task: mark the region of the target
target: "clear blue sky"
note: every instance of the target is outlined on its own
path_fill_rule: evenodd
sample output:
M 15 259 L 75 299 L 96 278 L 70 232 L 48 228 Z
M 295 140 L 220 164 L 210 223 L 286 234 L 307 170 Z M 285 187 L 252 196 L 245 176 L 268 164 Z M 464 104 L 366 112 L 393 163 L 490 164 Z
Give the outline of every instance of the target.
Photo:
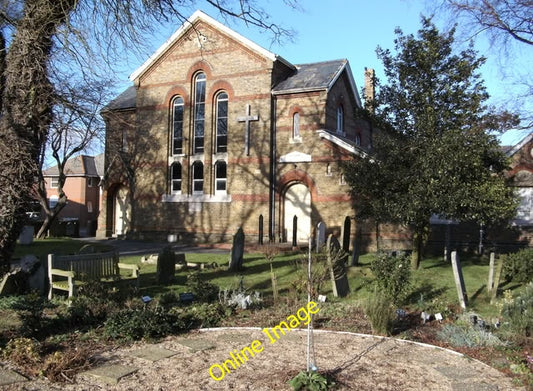
M 286 41 L 281 45 L 277 44 L 271 45 L 272 35 L 268 33 L 262 33 L 255 27 L 236 22 L 229 22 L 228 26 L 249 39 L 295 64 L 348 58 L 358 89 L 363 85 L 363 73 L 365 67 L 374 68 L 378 77 L 383 78 L 382 65 L 375 53 L 377 46 L 394 49 L 395 27 L 401 28 L 405 34 L 416 33 L 420 26 L 420 15 L 431 15 L 431 0 L 382 0 L 372 1 L 350 0 L 299 0 L 301 10 L 295 10 L 288 6 L 281 0 L 262 0 L 258 2 L 270 13 L 272 22 L 296 30 L 294 42 Z M 517 46 L 515 51 L 506 56 L 500 54 L 496 48 L 490 48 L 484 36 L 480 35 L 476 39 L 476 47 L 480 54 L 488 58 L 487 64 L 481 69 L 493 104 L 502 104 L 507 101 L 509 92 L 518 92 L 520 87 L 516 85 L 516 77 L 510 77 L 509 74 L 517 75 L 521 72 L 527 72 L 519 78 L 532 77 L 525 65 L 533 63 L 533 54 L 530 47 Z M 154 51 L 181 25 L 177 22 L 164 26 L 151 42 Z M 124 73 L 119 76 L 126 82 L 121 87 L 127 86 L 127 77 L 152 53 L 148 53 L 146 58 L 130 60 Z M 221 22 L 226 23 L 215 9 L 199 0 L 195 6 Z M 509 132 L 501 142 L 505 144 L 515 144 L 528 132 Z M 446 15 L 439 14 L 433 20 L 442 31 L 449 25 Z M 458 42 L 466 44 L 466 37 L 459 36 Z M 188 15 L 194 13 L 194 7 L 183 12 Z M 519 105 L 526 104 L 515 99 L 512 104 Z

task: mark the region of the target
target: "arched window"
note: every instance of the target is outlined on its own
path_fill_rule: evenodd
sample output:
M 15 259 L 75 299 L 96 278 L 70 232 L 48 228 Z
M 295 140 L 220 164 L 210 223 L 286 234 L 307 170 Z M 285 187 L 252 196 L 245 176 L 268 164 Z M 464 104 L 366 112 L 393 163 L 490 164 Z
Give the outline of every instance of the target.
M 337 109 L 337 127 L 336 132 L 339 134 L 343 134 L 344 132 L 344 113 L 342 105 L 339 105 Z
M 59 198 L 57 195 L 51 195 L 49 199 L 49 208 L 52 209 L 57 205 Z
M 195 92 L 194 93 L 194 153 L 202 153 L 204 150 L 204 139 L 205 117 L 205 106 L 206 84 L 206 75 L 201 72 L 195 76 L 194 83 Z
M 293 125 L 292 136 L 293 140 L 301 140 L 300 129 L 300 116 L 299 112 L 295 112 L 293 115 Z
M 228 125 L 228 93 L 222 92 L 217 95 L 216 100 L 216 153 L 227 152 Z
M 204 172 L 203 167 L 203 163 L 199 161 L 195 161 L 192 166 L 193 179 L 192 188 L 192 193 L 195 194 L 203 194 Z
M 215 164 L 215 194 L 220 193 L 226 193 L 227 189 L 227 165 L 225 161 L 217 161 Z
M 183 98 L 178 96 L 173 100 L 172 107 L 172 154 L 183 154 L 183 124 L 184 106 L 184 102 Z
M 358 132 L 355 137 L 355 142 L 356 146 L 361 146 L 361 136 Z
M 175 162 L 171 166 L 171 193 L 178 194 L 182 193 L 181 192 L 182 171 L 182 167 L 180 163 Z

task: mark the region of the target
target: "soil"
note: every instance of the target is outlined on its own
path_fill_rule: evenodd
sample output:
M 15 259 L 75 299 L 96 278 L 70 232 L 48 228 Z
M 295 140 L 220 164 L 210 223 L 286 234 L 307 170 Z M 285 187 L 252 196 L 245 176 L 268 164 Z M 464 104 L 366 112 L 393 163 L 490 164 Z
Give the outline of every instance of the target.
M 266 333 L 257 328 L 222 328 L 205 330 L 167 338 L 154 345 L 175 352 L 174 356 L 153 362 L 131 355 L 151 344 L 137 343 L 128 347 L 116 348 L 97 354 L 99 365 L 117 364 L 139 368 L 136 372 L 121 379 L 116 386 L 107 385 L 91 376 L 78 373 L 74 384 L 64 383 L 54 383 L 41 379 L 6 386 L 4 390 L 77 390 L 117 390 L 121 391 L 132 390 L 291 390 L 288 381 L 306 367 L 307 334 L 305 330 L 295 330 L 281 336 L 272 343 Z M 314 362 L 322 373 L 327 372 L 336 379 L 337 389 L 346 390 L 526 390 L 513 384 L 513 379 L 481 362 L 443 348 L 396 339 L 344 332 L 335 332 L 316 330 L 314 334 Z M 230 353 L 240 352 L 245 346 L 255 346 L 255 355 L 235 369 L 227 362 L 231 373 L 222 375 L 220 368 L 224 361 L 232 359 Z M 210 376 L 210 367 L 214 376 L 221 379 L 216 381 Z M 255 341 L 260 341 L 261 345 L 251 345 Z

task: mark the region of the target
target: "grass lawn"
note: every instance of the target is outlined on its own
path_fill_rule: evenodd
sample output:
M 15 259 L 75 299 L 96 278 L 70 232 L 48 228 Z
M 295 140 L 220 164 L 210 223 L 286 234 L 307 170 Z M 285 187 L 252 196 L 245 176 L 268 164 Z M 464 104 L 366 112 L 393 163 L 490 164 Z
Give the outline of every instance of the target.
M 222 289 L 237 289 L 241 283 L 247 290 L 260 292 L 267 297 L 272 296 L 272 287 L 270 265 L 263 254 L 257 253 L 245 254 L 244 270 L 238 273 L 227 271 L 229 254 L 203 254 L 189 253 L 185 255 L 188 262 L 212 264 L 216 263 L 220 267 L 200 270 L 201 278 L 217 285 Z M 411 292 L 405 304 L 407 308 L 417 308 L 421 310 L 429 307 L 439 310 L 439 305 L 445 310 L 445 305 L 458 305 L 458 299 L 451 264 L 446 262 L 440 257 L 429 257 L 424 259 L 419 270 L 413 272 Z M 478 312 L 482 316 L 498 316 L 498 308 L 491 304 L 486 287 L 488 275 L 488 258 L 474 255 L 461 255 L 461 262 L 468 298 L 468 309 Z M 298 294 L 298 289 L 305 279 L 305 273 L 302 269 L 302 262 L 307 263 L 307 252 L 278 254 L 271 263 L 277 278 L 279 294 Z M 141 265 L 141 294 L 155 297 L 165 292 L 172 291 L 179 293 L 187 291 L 185 284 L 189 271 L 176 271 L 176 282 L 166 286 L 156 284 L 156 264 L 141 264 L 139 255 L 135 256 L 121 257 L 121 262 Z M 348 269 L 348 275 L 351 292 L 345 300 L 354 303 L 364 301 L 373 291 L 373 277 L 370 266 L 374 254 L 361 255 L 359 265 Z M 24 246 L 18 245 L 15 250 L 14 258 L 19 258 L 25 254 L 32 254 L 42 257 L 49 253 L 59 253 L 63 254 L 76 253 L 86 243 L 68 238 L 51 238 L 53 239 L 36 240 L 33 244 Z M 327 280 L 320 290 L 332 300 L 331 284 Z M 500 289 L 511 289 L 514 294 L 522 289 L 521 285 L 511 284 L 507 286 L 500 286 Z M 109 250 L 109 246 L 101 246 L 102 251 Z
M 444 312 L 447 305 L 458 306 L 458 297 L 451 264 L 446 262 L 440 257 L 425 258 L 419 270 L 413 272 L 411 292 L 404 306 L 411 309 L 416 308 L 422 310 L 430 308 Z M 241 281 L 247 290 L 260 292 L 267 297 L 272 296 L 272 285 L 269 263 L 262 253 L 245 254 L 244 261 L 245 270 L 235 273 L 227 270 L 229 256 L 224 254 L 186 254 L 187 262 L 212 264 L 214 261 L 220 268 L 200 270 L 200 274 L 203 279 L 215 284 L 222 289 L 237 289 Z M 460 258 L 468 299 L 468 309 L 477 312 L 482 316 L 498 316 L 499 309 L 490 303 L 490 298 L 486 288 L 489 266 L 488 258 L 474 255 L 464 255 Z M 291 253 L 277 255 L 273 261 L 273 269 L 276 275 L 279 294 L 296 294 L 296 287 L 305 277 L 305 272 L 301 270 L 301 261 L 307 262 L 307 253 Z M 375 291 L 372 282 L 374 278 L 370 269 L 373 253 L 361 256 L 359 266 L 349 268 L 348 275 L 351 292 L 345 300 L 359 304 Z M 176 271 L 176 283 L 166 286 L 156 285 L 156 265 L 142 264 L 141 269 L 141 290 L 143 294 L 154 296 L 170 291 L 181 293 L 187 290 L 185 285 L 187 276 L 191 271 Z M 328 295 L 328 299 L 333 299 L 330 282 L 326 281 L 321 290 L 322 294 Z M 140 263 L 140 256 L 121 257 L 121 262 L 130 263 Z M 522 287 L 517 284 L 510 284 L 499 289 L 511 289 L 515 295 Z

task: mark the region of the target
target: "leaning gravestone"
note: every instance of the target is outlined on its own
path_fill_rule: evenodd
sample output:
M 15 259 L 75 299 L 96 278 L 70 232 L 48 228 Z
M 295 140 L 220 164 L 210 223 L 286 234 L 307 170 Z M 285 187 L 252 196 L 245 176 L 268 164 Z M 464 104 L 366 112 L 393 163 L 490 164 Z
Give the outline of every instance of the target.
M 349 283 L 347 278 L 346 265 L 347 255 L 341 248 L 339 242 L 331 233 L 328 238 L 326 246 L 327 250 L 327 260 L 332 282 L 332 289 L 335 297 L 345 297 L 349 292 Z
M 317 253 L 319 253 L 323 245 L 325 244 L 326 240 L 326 224 L 323 222 L 319 222 L 317 226 L 316 250 Z
M 158 256 L 157 263 L 157 280 L 158 284 L 168 284 L 174 280 L 175 272 L 176 257 L 174 251 L 168 246 L 163 248 L 161 252 Z
M 456 251 L 453 251 L 451 254 L 452 267 L 456 286 L 460 305 L 464 309 L 466 309 L 467 301 L 467 296 L 463 276 L 461 267 L 459 259 Z
M 239 228 L 234 236 L 233 241 L 233 245 L 231 249 L 231 256 L 229 266 L 229 271 L 237 271 L 242 270 L 243 266 L 244 244 L 245 240 L 245 236 L 243 231 L 241 227 Z

